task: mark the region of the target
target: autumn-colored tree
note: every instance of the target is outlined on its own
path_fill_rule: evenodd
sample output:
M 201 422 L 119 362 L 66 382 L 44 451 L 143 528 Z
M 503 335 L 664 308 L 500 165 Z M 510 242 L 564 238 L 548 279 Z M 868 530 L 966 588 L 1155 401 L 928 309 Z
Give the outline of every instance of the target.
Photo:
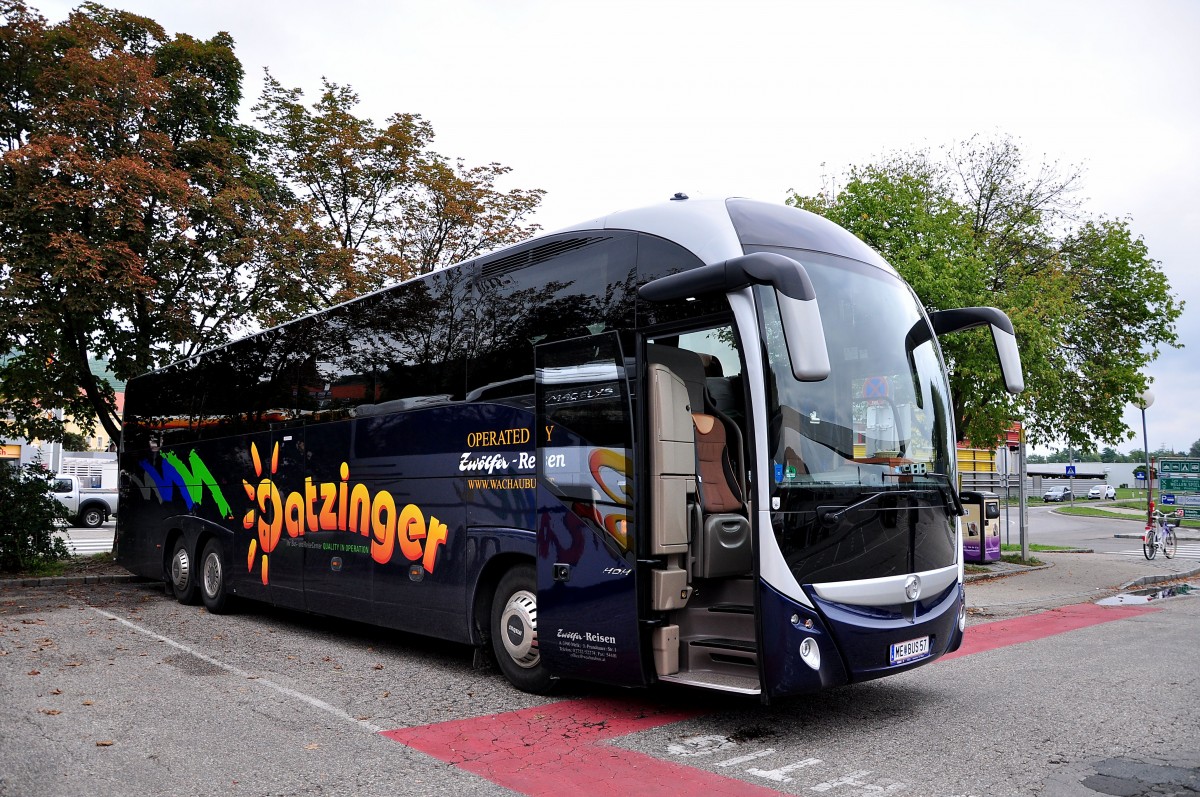
M 353 89 L 325 80 L 321 97 L 308 108 L 299 89 L 286 89 L 268 73 L 264 93 L 255 110 L 267 136 L 270 158 L 281 183 L 290 187 L 299 222 L 287 239 L 312 307 L 327 305 L 524 239 L 540 227 L 524 222 L 545 193 L 537 189 L 498 190 L 496 184 L 510 169 L 495 163 L 470 168 L 430 150 L 434 131 L 418 114 L 393 114 L 382 128 L 353 112 L 359 100 Z
M 279 321 L 522 238 L 537 228 L 522 223 L 543 196 L 540 190 L 499 191 L 494 183 L 509 170 L 496 164 L 471 169 L 429 151 L 432 129 L 416 115 L 396 114 L 382 130 L 351 112 L 358 99 L 349 88 L 327 82 L 325 94 L 311 111 L 271 78 L 258 109 L 263 131 L 236 121 L 244 74 L 227 33 L 202 41 L 181 33 L 170 37 L 151 19 L 87 2 L 54 26 L 20 0 L 0 0 L 0 321 L 0 418 L 9 417 L 8 432 L 32 438 L 61 439 L 65 416 L 84 424 L 97 417 L 111 438 L 120 438 L 112 388 L 88 364 L 102 358 L 121 380 L 225 342 L 242 331 Z
M 289 281 L 266 256 L 263 231 L 275 212 L 269 203 L 272 175 L 254 171 L 247 156 L 258 139 L 253 130 L 235 123 L 243 73 L 226 33 L 204 42 L 182 34 L 170 38 L 150 19 L 88 3 L 54 26 L 17 0 L 0 0 L 5 23 L 1 31 L 0 85 L 3 95 L 0 171 L 0 353 L 8 353 L 0 364 L 0 413 L 12 414 L 16 433 L 43 438 L 62 437 L 62 412 L 79 420 L 97 418 L 114 440 L 120 432 L 110 385 L 88 366 L 95 357 L 104 357 L 120 380 L 222 341 L 245 324 L 245 314 Z
M 851 167 L 840 191 L 788 197 L 788 203 L 830 217 L 879 251 L 908 280 L 928 310 L 977 305 L 997 306 L 1008 314 L 1015 327 L 1025 373 L 1026 390 L 1015 398 L 1004 392 L 990 337 L 981 330 L 947 336 L 940 340 L 950 370 L 959 437 L 987 445 L 1014 419 L 1024 419 L 1031 443 L 1063 440 L 1076 447 L 1129 438 L 1122 411 L 1147 387 L 1144 369 L 1163 346 L 1178 345 L 1174 326 L 1183 306 L 1173 298 L 1167 279 L 1127 220 L 1080 219 L 1074 193 L 1082 181 L 1081 171 L 1043 163 L 1032 175 L 1018 144 L 1010 138 L 973 139 L 948 149 L 943 159 L 924 151 L 891 155 L 877 164 Z

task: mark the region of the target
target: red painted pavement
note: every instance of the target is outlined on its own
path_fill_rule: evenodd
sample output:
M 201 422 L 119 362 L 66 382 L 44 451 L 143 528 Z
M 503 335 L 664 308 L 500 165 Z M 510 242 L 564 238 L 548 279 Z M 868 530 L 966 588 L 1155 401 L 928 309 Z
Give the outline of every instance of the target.
M 967 629 L 963 643 L 958 651 L 941 657 L 940 662 L 1059 634 L 1106 622 L 1124 619 L 1159 610 L 1153 607 L 1133 606 L 1102 606 L 1088 603 L 1062 607 L 1037 614 L 972 626 Z
M 707 795 L 778 795 L 778 791 L 605 744 L 607 740 L 703 715 L 704 710 L 684 711 L 647 705 L 635 700 L 587 699 L 566 701 L 506 713 L 384 732 L 385 736 L 511 790 L 536 797 L 584 792 L 590 797 L 657 795 L 664 793 L 699 793 Z M 1040 614 L 968 627 L 961 649 L 940 659 L 947 660 L 1051 636 L 1105 622 L 1124 619 L 1159 610 L 1149 607 L 1082 604 L 1048 611 Z
M 778 795 L 777 791 L 604 744 L 606 740 L 702 715 L 703 711 L 682 712 L 647 706 L 634 701 L 590 699 L 561 702 L 507 713 L 387 732 L 383 735 L 512 790 L 533 796 L 581 793 L 593 797 L 609 795 L 657 795 L 668 793 L 727 795 Z

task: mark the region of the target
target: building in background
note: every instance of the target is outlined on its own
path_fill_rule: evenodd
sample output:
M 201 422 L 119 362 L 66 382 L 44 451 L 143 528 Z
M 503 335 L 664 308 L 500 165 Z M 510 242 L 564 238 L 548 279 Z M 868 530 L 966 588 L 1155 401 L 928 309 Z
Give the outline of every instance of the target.
M 85 434 L 86 423 L 79 423 L 80 419 L 66 418 L 65 430 L 83 437 L 88 442 L 84 452 L 65 451 L 61 443 L 35 440 L 31 441 L 21 437 L 12 436 L 4 434 L 4 423 L 0 419 L 0 462 L 24 465 L 38 460 L 54 472 L 58 472 L 63 468 L 65 457 L 82 455 L 86 458 L 98 452 L 110 453 L 115 460 L 116 444 L 99 423 L 97 418 L 93 417 L 91 434 Z M 109 369 L 107 361 L 92 358 L 90 365 L 93 373 L 99 374 L 113 387 L 119 416 L 123 413 L 126 382 L 116 378 Z

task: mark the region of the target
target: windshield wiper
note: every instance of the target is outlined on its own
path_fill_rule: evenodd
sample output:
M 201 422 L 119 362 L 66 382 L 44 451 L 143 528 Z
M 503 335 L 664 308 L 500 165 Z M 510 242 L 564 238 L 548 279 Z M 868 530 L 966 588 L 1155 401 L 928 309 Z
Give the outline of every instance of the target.
M 949 477 L 945 474 L 934 472 L 929 472 L 925 475 L 932 478 L 939 488 L 948 499 L 946 502 L 947 512 L 953 516 L 962 516 L 966 515 L 966 511 L 957 492 L 953 486 Z
M 836 526 L 846 514 L 875 502 L 886 496 L 927 494 L 934 491 L 929 489 L 905 489 L 903 490 L 889 490 L 873 493 L 854 503 L 843 507 L 818 507 L 817 511 L 818 517 L 822 524 L 828 527 Z M 925 475 L 931 477 L 938 493 L 943 499 L 943 506 L 949 516 L 962 516 L 966 514 L 960 499 L 946 475 L 932 472 Z M 896 510 L 905 509 L 909 507 L 889 507 L 884 509 Z
M 842 507 L 817 507 L 818 517 L 823 525 L 831 527 L 837 524 L 848 512 L 859 509 L 886 496 L 909 495 L 918 495 L 930 492 L 929 490 L 904 489 L 906 490 L 891 490 L 874 493 L 852 504 Z M 897 510 L 906 509 L 910 507 L 888 507 L 884 509 Z

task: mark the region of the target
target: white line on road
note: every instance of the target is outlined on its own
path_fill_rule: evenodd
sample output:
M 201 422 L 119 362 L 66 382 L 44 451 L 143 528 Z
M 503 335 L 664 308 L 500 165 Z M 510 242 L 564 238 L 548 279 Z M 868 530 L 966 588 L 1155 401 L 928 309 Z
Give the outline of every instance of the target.
M 66 543 L 68 549 L 72 555 L 91 555 L 101 553 L 108 553 L 112 551 L 113 544 L 111 540 L 102 540 L 72 541 L 68 540 Z
M 122 624 L 137 632 L 152 638 L 236 675 L 259 684 L 333 715 L 338 718 L 358 726 L 373 733 L 381 733 L 384 729 L 365 720 L 359 719 L 319 699 L 276 683 L 268 679 L 250 673 L 230 664 L 217 660 L 186 645 L 159 634 L 119 616 L 95 607 L 89 607 L 99 614 Z
M 1178 544 L 1174 558 L 1200 559 L 1200 544 Z M 1143 557 L 1145 555 L 1140 547 L 1135 549 L 1130 549 L 1118 551 L 1113 551 L 1103 552 L 1110 555 Z

